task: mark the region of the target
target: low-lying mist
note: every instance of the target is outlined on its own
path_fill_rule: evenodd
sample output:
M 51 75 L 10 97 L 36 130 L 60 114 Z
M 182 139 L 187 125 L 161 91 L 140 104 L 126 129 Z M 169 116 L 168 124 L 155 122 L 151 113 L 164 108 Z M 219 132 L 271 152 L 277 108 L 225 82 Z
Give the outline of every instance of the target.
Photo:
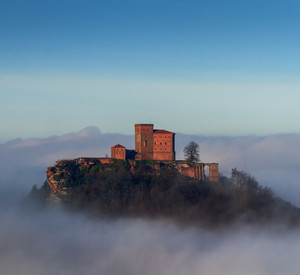
M 245 274 L 298 274 L 300 266 L 298 258 L 300 251 L 300 232 L 286 230 L 282 228 L 254 228 L 244 227 L 224 228 L 213 231 L 209 231 L 193 227 L 183 227 L 166 220 L 125 219 L 113 220 L 99 220 L 65 212 L 60 209 L 50 209 L 43 211 L 2 205 L 2 209 L 7 209 L 0 212 L 0 274 L 50 274 L 128 274 L 132 275 L 149 274 L 191 274 Z

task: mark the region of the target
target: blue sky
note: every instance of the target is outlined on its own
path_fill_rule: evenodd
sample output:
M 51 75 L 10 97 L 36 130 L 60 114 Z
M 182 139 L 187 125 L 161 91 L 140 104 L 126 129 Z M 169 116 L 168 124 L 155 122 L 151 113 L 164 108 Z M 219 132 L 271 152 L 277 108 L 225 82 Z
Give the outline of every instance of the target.
M 0 142 L 19 137 L 41 137 L 75 131 L 90 125 L 99 127 L 102 132 L 133 133 L 133 123 L 152 122 L 158 127 L 189 134 L 220 135 L 263 135 L 281 133 L 300 132 L 299 116 L 300 86 L 299 74 L 300 70 L 299 1 L 242 1 L 211 0 L 207 1 L 127 1 L 59 0 L 28 1 L 13 0 L 0 2 L 0 121 L 1 129 Z

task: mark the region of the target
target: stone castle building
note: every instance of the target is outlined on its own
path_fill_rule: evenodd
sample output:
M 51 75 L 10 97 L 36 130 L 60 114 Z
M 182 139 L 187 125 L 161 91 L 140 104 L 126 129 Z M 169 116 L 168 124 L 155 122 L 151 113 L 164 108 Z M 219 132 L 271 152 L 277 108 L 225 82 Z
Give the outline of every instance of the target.
M 169 161 L 175 161 L 175 150 L 174 148 L 175 144 L 174 140 L 175 134 L 169 131 L 154 129 L 154 124 L 135 124 L 135 150 L 128 150 L 123 146 L 119 144 L 111 147 L 111 158 L 126 160 L 124 159 L 146 160 Z
M 168 160 L 172 161 L 175 160 L 174 139 L 175 134 L 171 132 L 164 130 L 157 130 L 153 129 L 153 124 L 135 124 L 135 150 L 137 153 L 135 159 L 140 160 L 144 159 L 147 160 L 162 160 L 166 161 Z
M 111 148 L 111 158 L 118 159 L 120 159 L 125 160 L 126 158 L 126 147 L 123 146 L 119 144 L 116 145 L 112 147 Z
M 152 160 L 157 161 L 157 166 L 162 165 L 167 162 L 169 163 L 173 163 L 177 170 L 184 175 L 202 180 L 206 180 L 205 167 L 209 167 L 209 174 L 208 179 L 212 182 L 218 182 L 219 178 L 219 174 L 218 163 L 195 163 L 191 165 L 185 161 L 175 161 L 175 133 L 166 130 L 158 129 L 154 129 L 154 124 L 135 124 L 135 150 L 129 150 L 125 147 L 119 144 L 115 145 L 111 147 L 111 159 L 132 160 Z

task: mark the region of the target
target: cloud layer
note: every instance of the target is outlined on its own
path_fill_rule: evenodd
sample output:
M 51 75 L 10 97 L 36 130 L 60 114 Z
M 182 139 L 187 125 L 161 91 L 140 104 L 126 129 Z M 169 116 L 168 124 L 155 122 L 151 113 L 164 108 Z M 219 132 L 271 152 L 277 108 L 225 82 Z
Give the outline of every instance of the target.
M 135 275 L 172 274 L 176 275 L 189 274 L 229 274 L 233 275 L 248 274 L 297 274 L 299 267 L 300 240 L 299 232 L 288 232 L 268 231 L 267 229 L 239 228 L 209 232 L 194 228 L 182 228 L 162 220 L 153 221 L 140 219 L 131 219 L 111 221 L 95 220 L 72 214 L 67 214 L 57 209 L 45 212 L 36 211 L 29 213 L 23 210 L 9 209 L 9 211 L 0 213 L 1 228 L 0 233 L 0 274 L 23 274 L 27 275 L 44 274 L 73 274 L 126 274 Z

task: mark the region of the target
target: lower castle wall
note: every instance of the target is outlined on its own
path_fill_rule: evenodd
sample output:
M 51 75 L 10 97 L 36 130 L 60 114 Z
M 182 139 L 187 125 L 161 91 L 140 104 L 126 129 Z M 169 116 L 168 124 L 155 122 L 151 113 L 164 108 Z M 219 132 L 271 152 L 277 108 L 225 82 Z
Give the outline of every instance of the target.
M 154 160 L 158 160 L 165 161 L 163 160 L 169 161 L 167 160 L 171 161 L 169 160 L 173 161 L 175 158 L 174 153 L 172 152 L 166 152 L 168 153 L 160 152 L 154 152 L 153 154 L 153 158 Z
M 166 160 L 158 160 L 157 163 L 164 163 L 164 161 L 166 161 L 165 163 L 171 163 L 175 164 L 175 166 L 179 173 L 183 174 L 183 175 L 198 179 L 204 181 L 207 177 L 210 182 L 218 182 L 219 180 L 219 167 L 218 163 L 194 163 L 193 166 L 184 161 L 171 161 L 170 162 L 168 158 Z M 112 158 L 80 158 L 75 160 L 81 165 L 85 166 L 89 167 L 89 166 L 93 165 L 95 160 L 99 161 L 103 164 L 112 164 L 114 159 Z M 204 167 L 206 166 L 210 167 L 209 168 L 209 175 L 205 175 Z M 135 166 L 134 162 L 136 162 L 134 160 L 130 160 L 131 164 L 131 166 Z
M 177 162 L 178 164 L 177 169 L 181 174 L 194 178 L 204 181 L 206 179 L 207 179 L 211 182 L 218 182 L 219 180 L 219 172 L 218 163 L 196 163 L 192 165 L 194 166 L 190 166 L 185 162 Z M 205 169 L 204 171 L 205 166 L 209 166 L 209 173 L 208 178 L 205 174 Z

